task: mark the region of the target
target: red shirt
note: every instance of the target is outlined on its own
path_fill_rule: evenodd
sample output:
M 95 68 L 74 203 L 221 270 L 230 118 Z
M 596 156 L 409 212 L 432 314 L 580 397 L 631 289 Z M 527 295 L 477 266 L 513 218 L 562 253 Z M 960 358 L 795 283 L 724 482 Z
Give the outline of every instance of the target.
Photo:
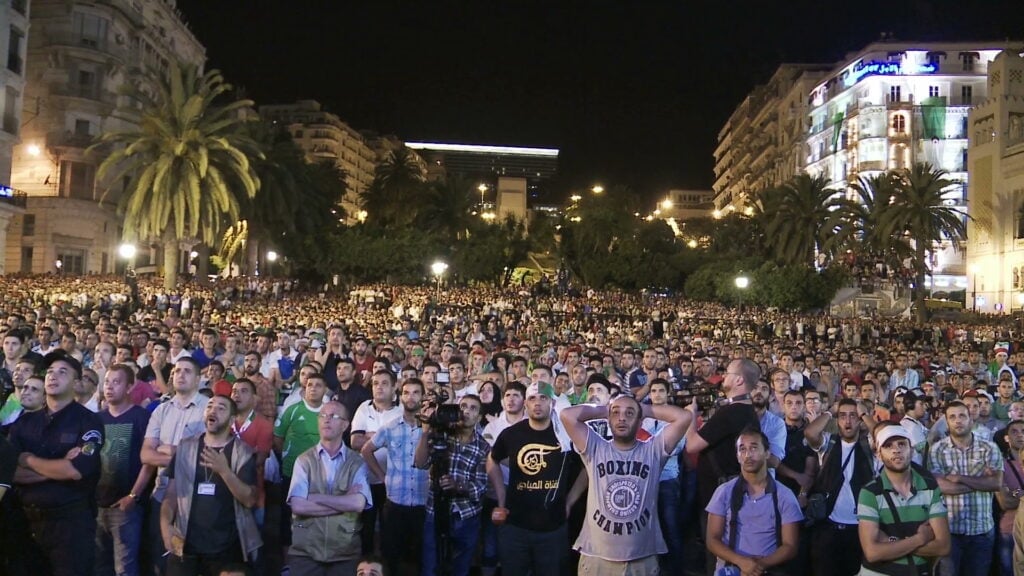
M 268 456 L 272 447 L 273 426 L 270 421 L 258 414 L 250 414 L 251 419 L 246 421 L 240 428 L 236 421 L 232 425 L 232 430 L 239 438 L 264 458 Z M 257 483 L 258 495 L 257 508 L 264 508 L 265 503 L 264 476 L 265 471 L 264 466 L 257 466 Z

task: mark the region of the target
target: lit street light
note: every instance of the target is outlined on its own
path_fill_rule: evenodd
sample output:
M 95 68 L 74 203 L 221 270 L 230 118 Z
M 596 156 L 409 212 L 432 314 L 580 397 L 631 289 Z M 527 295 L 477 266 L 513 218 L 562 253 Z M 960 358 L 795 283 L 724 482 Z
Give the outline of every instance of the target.
M 136 256 L 137 250 L 135 244 L 125 243 L 120 245 L 118 249 L 118 253 L 120 257 L 126 260 L 131 260 Z
M 480 200 L 481 208 L 484 204 L 485 200 L 485 195 L 488 187 L 485 183 L 480 183 L 477 188 L 480 193 L 481 197 L 481 202 Z
M 672 208 L 674 204 L 673 203 L 671 199 L 666 198 L 665 200 L 661 202 L 661 207 L 666 210 L 668 210 Z
M 448 268 L 448 264 L 442 261 L 438 260 L 431 265 L 431 269 L 436 279 L 436 300 L 440 303 L 441 287 L 441 283 L 442 277 Z
M 271 250 L 266 253 L 266 259 L 268 263 L 267 269 L 267 273 L 268 277 L 272 277 L 272 268 L 273 264 L 277 261 L 278 257 L 276 251 Z
M 739 291 L 739 305 L 740 311 L 742 311 L 743 305 L 743 293 L 749 285 L 749 278 L 742 275 L 735 278 L 735 285 Z
M 574 203 L 580 202 L 579 201 L 583 198 L 578 194 L 574 194 L 570 196 L 570 200 Z
M 599 184 L 595 185 L 591 188 L 592 192 L 596 194 L 600 194 L 604 192 L 604 187 Z

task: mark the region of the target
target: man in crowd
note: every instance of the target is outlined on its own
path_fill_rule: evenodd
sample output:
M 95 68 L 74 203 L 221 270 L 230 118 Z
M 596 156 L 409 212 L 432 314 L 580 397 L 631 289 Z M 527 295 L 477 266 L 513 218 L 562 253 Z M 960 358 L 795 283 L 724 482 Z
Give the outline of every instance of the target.
M 359 406 L 352 421 L 351 444 L 352 448 L 357 451 L 383 426 L 401 417 L 404 410 L 395 404 L 395 392 L 396 376 L 388 370 L 378 370 L 370 379 L 372 398 Z M 379 507 L 375 506 L 363 511 L 362 524 L 362 554 L 372 554 L 375 548 L 374 541 Z M 378 476 L 370 469 L 369 482 L 373 500 L 379 506 L 386 501 L 386 490 L 383 475 Z M 373 455 L 381 469 L 386 469 L 386 450 L 379 449 Z
M 215 396 L 204 407 L 205 434 L 182 439 L 168 467 L 166 496 L 160 510 L 161 533 L 164 546 L 168 553 L 167 576 L 219 576 L 223 565 L 240 562 L 252 562 L 262 543 L 252 510 L 257 501 L 256 478 L 256 457 L 252 450 L 232 434 L 232 425 L 237 409 L 231 399 L 223 396 Z M 184 356 L 177 364 L 183 364 L 186 359 L 197 367 L 197 362 Z
M 82 374 L 81 364 L 74 358 L 60 351 L 48 353 L 43 362 L 46 371 L 45 384 L 45 407 L 37 411 L 24 413 L 11 427 L 9 440 L 19 455 L 14 478 L 36 549 L 21 551 L 27 555 L 36 555 L 42 559 L 46 572 L 55 576 L 78 575 L 92 575 L 95 569 L 95 545 L 96 517 L 93 503 L 101 469 L 101 452 L 104 442 L 103 423 L 97 415 L 74 401 L 74 385 Z
M 361 553 L 360 533 L 361 513 L 373 504 L 364 460 L 358 453 L 343 444 L 343 435 L 350 422 L 344 406 L 337 402 L 324 403 L 319 412 L 319 442 L 296 459 L 288 495 L 288 502 L 293 514 L 292 544 L 287 558 L 291 576 L 327 576 L 353 573 Z
M 336 372 L 339 387 L 333 398 L 343 404 L 350 414 L 354 414 L 362 403 L 372 399 L 372 394 L 367 387 L 356 381 L 356 362 L 349 358 L 342 358 L 337 361 Z M 365 339 L 356 341 L 363 342 L 365 348 Z
M 684 450 L 685 436 L 671 451 L 662 469 L 659 481 L 658 506 L 659 521 L 668 550 L 667 554 L 661 557 L 662 570 L 668 571 L 674 567 L 683 565 L 683 517 L 680 508 L 682 504 L 681 493 L 680 462 L 679 454 Z M 664 378 L 656 378 L 649 382 L 649 398 L 653 406 L 668 405 L 670 385 Z M 652 418 L 644 419 L 642 426 L 652 437 L 664 432 L 668 427 L 668 423 Z
M 1024 447 L 1024 421 L 1014 420 L 1005 429 L 1006 433 L 1003 439 L 1006 449 L 1004 461 L 1003 484 L 996 494 L 998 502 L 1002 511 L 998 524 L 998 556 L 1003 574 L 1013 574 L 1013 552 L 1014 548 L 1013 535 L 1014 520 L 1020 503 L 1020 498 L 1024 491 L 1024 468 L 1021 464 L 1020 455 Z
M 487 482 L 485 465 L 489 447 L 478 430 L 482 405 L 478 396 L 466 395 L 459 402 L 461 417 L 454 432 L 446 435 L 449 457 L 449 466 L 446 472 L 431 479 L 439 489 L 429 491 L 426 507 L 426 518 L 423 528 L 423 548 L 421 572 L 424 576 L 433 576 L 438 565 L 439 533 L 450 539 L 451 559 L 451 573 L 455 576 L 467 576 L 478 540 L 480 524 L 481 501 Z M 415 453 L 415 466 L 426 469 L 430 464 L 430 450 L 427 445 L 432 429 L 425 422 Z M 437 407 L 433 406 L 424 411 L 424 417 L 429 418 Z
M 568 548 L 566 513 L 567 507 L 566 496 L 576 475 L 567 446 L 561 447 L 552 422 L 554 389 L 547 383 L 534 383 L 526 391 L 527 418 L 509 426 L 498 435 L 487 461 L 487 472 L 498 503 L 489 519 L 499 526 L 499 552 L 503 573 L 555 576 L 564 572 Z M 507 481 L 499 464 L 507 460 L 508 473 Z
M 265 464 L 271 453 L 273 441 L 273 424 L 256 411 L 258 400 L 255 385 L 248 378 L 239 378 L 231 387 L 231 398 L 235 403 L 237 412 L 232 423 L 232 432 L 253 450 L 256 458 L 257 482 L 257 503 L 252 510 L 258 526 L 262 528 L 265 517 L 266 492 L 264 482 Z
M 103 392 L 107 408 L 98 414 L 104 426 L 105 443 L 101 452 L 102 470 L 96 493 L 96 502 L 98 509 L 96 539 L 96 575 L 101 576 L 137 576 L 140 572 L 139 557 L 142 539 L 144 516 L 143 499 L 155 472 L 155 467 L 141 464 L 141 450 L 150 416 L 148 411 L 130 402 L 129 390 L 134 379 L 134 370 L 123 364 L 116 364 L 107 369 Z
M 209 398 L 197 393 L 200 374 L 199 366 L 193 359 L 186 357 L 176 363 L 170 377 L 174 390 L 174 396 L 169 400 L 160 404 L 153 412 L 148 423 L 141 453 L 142 464 L 157 467 L 157 480 L 153 491 L 148 528 L 149 559 L 153 562 L 158 575 L 163 573 L 165 565 L 164 542 L 160 529 L 160 510 L 168 482 L 168 468 L 181 440 L 203 432 L 205 408 Z
M 937 481 L 944 498 L 948 514 L 952 543 L 950 556 L 944 561 L 949 574 L 959 576 L 988 575 L 995 539 L 995 528 L 992 505 L 993 494 L 1002 488 L 1003 458 L 999 449 L 995 444 L 974 434 L 969 409 L 964 403 L 955 401 L 946 405 L 945 414 L 950 436 L 938 441 L 931 447 L 928 464 Z
M 670 453 L 683 437 L 693 418 L 693 414 L 671 405 L 642 405 L 632 397 L 621 396 L 614 399 L 606 406 L 584 404 L 563 409 L 560 418 L 576 450 L 582 457 L 587 472 L 589 484 L 586 520 L 575 547 L 581 554 L 580 573 L 610 574 L 615 573 L 657 574 L 659 570 L 658 555 L 667 553 L 657 516 L 657 503 L 660 473 Z M 667 429 L 648 442 L 638 443 L 637 435 L 644 417 L 655 418 L 667 423 Z M 612 440 L 606 440 L 586 424 L 588 420 L 607 418 L 612 432 Z
M 706 539 L 708 550 L 718 558 L 718 569 L 728 565 L 738 567 L 742 574 L 761 575 L 783 565 L 795 556 L 798 548 L 799 524 L 804 518 L 793 492 L 768 476 L 768 439 L 763 432 L 753 426 L 741 431 L 736 444 L 736 456 L 741 465 L 741 475 L 717 487 L 707 507 L 708 516 Z
M 401 399 L 402 417 L 384 425 L 364 443 L 361 452 L 368 468 L 375 474 L 385 479 L 387 501 L 384 505 L 381 548 L 388 565 L 388 573 L 398 575 L 402 559 L 418 563 L 422 553 L 422 529 L 424 524 L 428 485 L 428 472 L 414 466 L 415 450 L 418 445 L 422 431 L 418 418 L 425 392 L 423 384 L 419 379 L 408 379 L 401 385 Z M 386 450 L 388 466 L 386 473 L 373 455 L 379 449 Z
M 859 540 L 864 556 L 860 576 L 882 576 L 892 574 L 928 574 L 931 560 L 948 555 L 950 548 L 950 537 L 946 511 L 937 483 L 911 466 L 913 450 L 909 433 L 903 426 L 883 422 L 874 430 L 878 456 L 884 465 L 881 474 L 861 489 L 858 497 Z

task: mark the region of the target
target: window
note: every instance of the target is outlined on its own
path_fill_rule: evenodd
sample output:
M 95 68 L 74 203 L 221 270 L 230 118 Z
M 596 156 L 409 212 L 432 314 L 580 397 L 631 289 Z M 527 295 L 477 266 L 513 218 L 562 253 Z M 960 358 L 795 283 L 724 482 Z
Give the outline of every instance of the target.
M 34 214 L 26 214 L 23 216 L 22 227 L 22 236 L 29 237 L 34 236 L 35 232 L 36 223 L 36 219 Z
M 77 74 L 77 80 L 76 84 L 77 88 L 77 95 L 84 97 L 91 98 L 95 96 L 96 79 L 97 79 L 96 73 L 90 70 L 79 70 Z
M 902 114 L 897 114 L 893 116 L 892 127 L 893 132 L 900 134 L 906 133 L 906 117 Z
M 23 273 L 28 274 L 32 273 L 33 247 L 29 246 L 23 246 L 21 252 L 20 272 Z
M 76 119 L 75 122 L 74 134 L 77 136 L 83 136 L 87 137 L 91 135 L 91 122 L 87 120 L 80 119 Z
M 20 94 L 12 86 L 7 86 L 5 90 L 5 96 L 2 123 L 3 121 L 3 130 L 11 134 L 17 135 L 19 130 L 19 125 L 17 112 Z
M 93 195 L 95 172 L 95 168 L 90 164 L 81 162 L 67 161 L 61 161 L 61 168 L 60 180 L 61 188 L 61 196 L 66 197 L 93 200 Z
M 11 7 L 18 13 L 22 15 L 26 15 L 26 11 L 27 1 L 25 0 L 12 0 Z
M 975 52 L 967 52 L 959 54 L 962 60 L 962 71 L 974 71 L 975 67 L 975 64 L 979 57 L 979 54 Z
M 901 86 L 891 86 L 890 89 L 889 102 L 901 102 Z
M 972 105 L 973 91 L 972 86 L 968 85 L 963 85 L 965 86 L 961 86 L 961 104 L 966 105 Z
M 939 87 L 937 86 L 929 86 L 928 91 L 929 97 L 932 98 L 938 98 L 940 94 Z
M 83 275 L 85 272 L 85 251 L 78 249 L 70 249 L 57 247 L 57 260 L 62 263 L 61 269 L 62 273 L 70 275 Z
M 78 38 L 81 45 L 97 48 L 104 48 L 106 44 L 107 29 L 109 24 L 108 20 L 95 15 L 79 12 L 73 14 L 73 29 L 75 34 Z
M 8 56 L 7 69 L 15 74 L 21 75 L 23 70 L 23 64 L 21 56 L 21 44 L 24 37 L 24 33 L 11 26 L 9 35 Z

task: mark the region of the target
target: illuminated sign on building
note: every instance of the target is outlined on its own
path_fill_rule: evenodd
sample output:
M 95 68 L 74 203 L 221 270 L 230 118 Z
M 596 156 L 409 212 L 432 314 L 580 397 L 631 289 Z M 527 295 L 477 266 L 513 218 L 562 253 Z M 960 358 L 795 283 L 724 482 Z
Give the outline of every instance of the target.
M 863 78 L 867 76 L 882 75 L 899 75 L 929 74 L 937 72 L 937 66 L 931 63 L 915 64 L 909 63 L 903 64 L 891 62 L 877 61 L 861 61 L 852 68 L 844 83 L 847 87 L 857 83 Z
M 0 185 L 0 197 L 14 197 L 14 189 L 8 186 Z

